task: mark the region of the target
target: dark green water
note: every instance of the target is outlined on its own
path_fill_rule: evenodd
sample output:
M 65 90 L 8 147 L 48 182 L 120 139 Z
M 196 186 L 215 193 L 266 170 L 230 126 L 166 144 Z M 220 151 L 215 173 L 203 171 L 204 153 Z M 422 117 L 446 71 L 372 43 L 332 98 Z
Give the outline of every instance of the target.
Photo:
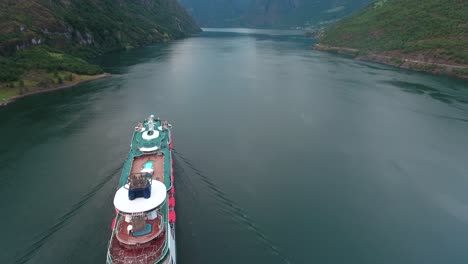
M 310 50 L 312 41 L 285 33 L 274 32 L 245 34 L 209 32 L 191 39 L 104 56 L 101 62 L 115 77 L 62 91 L 25 98 L 0 110 L 0 215 L 1 237 L 0 263 L 104 263 L 113 212 L 112 200 L 134 125 L 145 116 L 155 113 L 172 121 L 174 128 L 179 263 L 336 263 L 375 264 L 390 263 L 468 263 L 468 82 L 407 71 L 380 65 L 360 62 Z

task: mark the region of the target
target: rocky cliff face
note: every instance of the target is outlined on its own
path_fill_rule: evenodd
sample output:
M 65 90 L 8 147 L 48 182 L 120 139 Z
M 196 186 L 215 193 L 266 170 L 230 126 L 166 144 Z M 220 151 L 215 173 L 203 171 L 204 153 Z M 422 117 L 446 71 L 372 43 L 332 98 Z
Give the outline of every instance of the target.
M 259 27 L 272 28 L 281 28 L 314 24 L 321 21 L 332 20 L 340 18 L 347 15 L 368 4 L 374 0 L 318 0 L 314 1 L 308 0 L 243 0 L 239 1 L 233 0 L 180 0 L 182 4 L 186 6 L 202 26 L 212 27 L 233 26 Z
M 122 48 L 147 44 L 185 36 L 199 30 L 197 25 L 176 0 L 57 0 L 53 1 L 45 0 L 0 0 L 0 55 L 6 56 L 18 51 L 32 46 L 44 44 L 55 49 L 71 53 L 85 53 L 103 52 Z
M 242 19 L 246 12 L 250 7 L 252 0 L 179 0 L 181 3 L 202 27 L 223 27 L 240 26 L 242 23 Z

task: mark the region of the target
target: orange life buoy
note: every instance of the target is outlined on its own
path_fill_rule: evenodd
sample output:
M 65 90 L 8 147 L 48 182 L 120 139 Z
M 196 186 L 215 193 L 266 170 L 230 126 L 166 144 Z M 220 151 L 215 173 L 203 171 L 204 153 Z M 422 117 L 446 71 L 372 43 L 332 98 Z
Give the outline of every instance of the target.
M 169 213 L 169 222 L 172 224 L 176 222 L 176 214 L 174 210 L 170 210 Z
M 170 197 L 168 201 L 169 205 L 169 207 L 174 208 L 176 203 L 175 198 L 174 197 Z

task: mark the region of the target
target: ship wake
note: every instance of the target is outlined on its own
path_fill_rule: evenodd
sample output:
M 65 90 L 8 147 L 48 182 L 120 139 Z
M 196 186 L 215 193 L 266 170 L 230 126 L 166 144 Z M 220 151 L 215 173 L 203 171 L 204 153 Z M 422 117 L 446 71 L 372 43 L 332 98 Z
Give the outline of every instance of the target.
M 195 175 L 207 190 L 211 197 L 213 197 L 216 201 L 222 205 L 220 208 L 225 213 L 229 215 L 232 219 L 236 221 L 239 226 L 243 228 L 247 227 L 248 231 L 255 235 L 258 241 L 268 249 L 270 253 L 277 256 L 285 263 L 291 263 L 288 259 L 275 244 L 247 213 L 244 209 L 243 209 L 224 192 L 207 176 L 200 170 L 194 166 L 192 162 L 182 154 L 178 152 L 174 148 L 173 152 L 176 163 L 176 171 L 180 170 L 182 174 L 186 174 L 183 176 L 191 175 Z M 190 177 L 179 177 L 183 175 L 179 175 L 177 182 L 187 186 L 194 186 L 185 181 L 190 181 Z M 197 196 L 192 188 L 186 188 L 190 190 L 192 201 L 194 200 L 198 202 Z M 191 171 L 187 171 L 183 168 L 185 167 Z
M 68 211 L 57 219 L 54 224 L 45 231 L 33 238 L 32 241 L 34 241 L 32 245 L 23 252 L 21 256 L 18 257 L 14 263 L 17 264 L 22 264 L 28 262 L 48 240 L 58 231 L 67 224 L 72 217 L 77 214 L 82 207 L 87 204 L 89 200 L 95 196 L 108 182 L 119 174 L 122 168 L 122 164 L 118 166 L 120 167 L 110 170 L 108 174 L 99 182 L 87 193 L 81 197 L 81 199 L 76 203 L 72 205 Z

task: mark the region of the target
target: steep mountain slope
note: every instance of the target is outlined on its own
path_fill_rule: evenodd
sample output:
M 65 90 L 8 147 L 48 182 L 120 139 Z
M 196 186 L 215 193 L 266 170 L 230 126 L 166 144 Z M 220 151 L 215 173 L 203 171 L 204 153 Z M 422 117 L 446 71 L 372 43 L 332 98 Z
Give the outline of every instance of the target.
M 91 50 L 105 51 L 130 46 L 137 46 L 168 39 L 180 37 L 198 30 L 197 26 L 192 19 L 180 5 L 174 0 L 58 0 L 54 1 L 44 0 L 0 0 L 0 53 L 4 55 L 25 47 L 37 44 L 45 44 L 61 50 L 73 52 L 85 48 L 91 48 Z
M 193 15 L 197 20 L 201 26 L 210 27 L 234 27 L 238 26 L 249 27 L 278 28 L 284 28 L 314 24 L 320 21 L 331 20 L 337 19 L 349 14 L 358 9 L 363 7 L 373 1 L 371 0 L 179 0 Z
M 84 60 L 100 53 L 179 38 L 198 31 L 198 26 L 185 10 L 176 0 L 21 0 L 0 0 L 0 88 L 9 87 L 10 91 L 27 92 L 36 87 L 49 88 L 81 77 L 76 75 L 94 75 L 103 72 L 99 67 L 91 65 Z
M 468 2 L 464 0 L 380 0 L 359 13 L 334 25 L 323 34 L 320 49 L 336 49 L 340 47 L 352 48 L 362 57 L 397 65 L 404 67 L 443 73 L 448 72 L 453 73 L 467 71 L 462 68 L 468 64 Z M 454 66 L 450 67 L 444 66 L 444 64 Z M 468 71 L 464 74 L 468 75 Z
M 241 26 L 243 17 L 252 3 L 252 0 L 179 0 L 181 3 L 202 27 L 224 27 Z

